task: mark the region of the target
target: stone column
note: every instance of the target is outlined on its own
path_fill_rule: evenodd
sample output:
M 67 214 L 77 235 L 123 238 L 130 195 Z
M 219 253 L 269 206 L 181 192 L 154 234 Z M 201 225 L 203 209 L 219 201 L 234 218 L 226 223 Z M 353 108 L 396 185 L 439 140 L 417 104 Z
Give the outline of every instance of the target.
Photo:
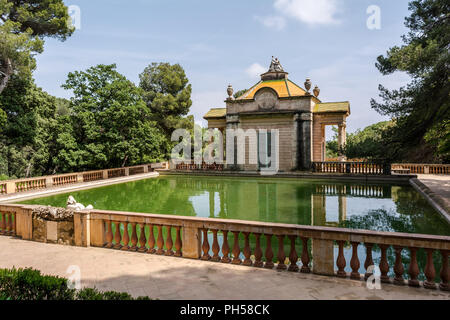
M 301 149 L 300 147 L 301 157 L 301 166 L 303 170 L 310 170 L 312 166 L 312 125 L 313 117 L 312 113 L 302 113 L 300 116 L 301 123 L 299 132 L 300 140 Z
M 299 143 L 299 123 L 300 115 L 296 114 L 293 119 L 293 137 L 292 141 L 293 159 L 293 170 L 298 170 L 300 166 L 299 167 L 300 157 L 301 153 L 300 152 L 301 147 Z
M 226 129 L 237 129 L 240 127 L 240 123 L 239 116 L 237 115 L 229 115 L 231 116 L 227 116 L 227 120 Z M 238 169 L 239 167 L 235 162 L 234 164 L 234 159 L 230 159 L 226 158 L 226 168 L 229 169 Z M 234 141 L 225 141 L 225 153 L 227 154 L 227 158 L 230 153 L 226 152 L 228 151 L 227 149 L 229 143 L 231 145 L 229 146 L 234 146 L 234 156 L 237 157 L 237 145 L 236 147 Z M 231 139 L 231 138 L 227 136 L 227 139 Z
M 344 123 L 345 124 L 340 124 L 338 130 L 338 143 L 340 150 L 343 149 L 345 147 L 346 143 L 346 124 Z M 343 161 L 342 162 L 346 161 L 346 157 L 344 155 L 341 151 L 339 151 L 339 161 Z

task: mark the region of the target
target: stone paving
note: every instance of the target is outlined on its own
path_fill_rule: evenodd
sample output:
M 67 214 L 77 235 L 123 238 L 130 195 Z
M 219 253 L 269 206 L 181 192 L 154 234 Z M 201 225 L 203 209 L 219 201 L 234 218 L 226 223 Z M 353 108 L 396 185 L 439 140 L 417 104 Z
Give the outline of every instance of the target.
M 200 300 L 210 299 L 225 300 L 239 299 L 260 300 L 302 300 L 330 299 L 343 300 L 355 299 L 372 300 L 390 299 L 413 300 L 450 299 L 450 292 L 396 286 L 383 284 L 381 290 L 368 290 L 364 282 L 297 273 L 281 272 L 233 265 L 138 253 L 99 248 L 86 248 L 56 245 L 25 241 L 0 235 L 0 268 L 23 267 L 32 267 L 40 270 L 45 274 L 69 277 L 66 272 L 71 265 L 80 266 L 82 286 L 94 286 L 102 290 L 126 291 L 135 296 L 148 296 L 152 298 Z
M 425 198 L 429 201 L 432 206 L 444 216 L 450 224 L 450 175 L 418 175 L 417 179 L 412 179 L 411 183 L 418 191 L 422 193 Z

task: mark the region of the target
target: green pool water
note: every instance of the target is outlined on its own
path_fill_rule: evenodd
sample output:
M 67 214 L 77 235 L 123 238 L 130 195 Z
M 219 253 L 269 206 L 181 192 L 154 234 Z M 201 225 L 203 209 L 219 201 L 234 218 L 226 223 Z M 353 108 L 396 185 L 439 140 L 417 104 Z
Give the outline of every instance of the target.
M 341 183 L 334 181 L 320 181 L 292 179 L 216 177 L 184 176 L 161 176 L 157 178 L 137 181 L 40 198 L 21 202 L 25 204 L 37 204 L 64 207 L 69 195 L 73 195 L 77 201 L 86 205 L 91 204 L 98 209 L 190 216 L 259 221 L 306 225 L 342 227 L 380 231 L 389 231 L 441 235 L 450 235 L 450 226 L 427 202 L 421 195 L 408 185 L 352 183 Z
M 176 215 L 246 220 L 320 226 L 325 226 L 382 231 L 443 235 L 450 235 L 450 225 L 427 202 L 421 195 L 408 185 L 356 183 L 291 179 L 206 177 L 173 175 L 56 195 L 22 202 L 24 204 L 37 204 L 64 207 L 69 195 L 73 195 L 77 201 L 86 205 L 91 204 L 97 209 Z M 420 273 L 419 279 L 423 281 L 426 262 L 426 252 L 421 248 L 417 254 Z M 357 253 L 361 262 L 360 273 L 365 273 L 364 262 L 366 254 L 364 246 L 360 245 Z M 347 244 L 343 251 L 347 263 L 345 270 L 350 273 L 351 247 Z M 410 259 L 408 250 L 403 250 L 402 255 L 406 279 Z M 390 247 L 386 253 L 391 268 L 389 274 L 394 275 L 392 268 L 395 258 L 394 250 Z M 381 251 L 376 245 L 373 252 L 373 258 L 376 265 L 380 263 Z M 439 253 L 435 252 L 433 258 L 436 270 L 440 270 L 441 264 Z M 298 253 L 302 252 L 302 245 L 297 238 L 296 247 Z M 239 238 L 240 248 L 244 247 L 244 239 L 242 233 Z M 277 240 L 272 236 L 272 248 L 278 248 Z M 255 248 L 255 239 L 251 234 L 250 241 L 251 248 Z M 285 253 L 290 251 L 288 239 L 285 239 Z M 335 244 L 334 253 L 335 262 L 338 254 L 338 248 Z M 233 236 L 229 234 L 228 242 L 233 244 Z M 223 235 L 219 234 L 219 244 L 222 245 Z M 209 243 L 212 243 L 212 234 L 208 234 Z M 267 243 L 263 242 L 262 247 L 263 253 Z M 435 279 L 439 282 L 439 271 Z M 311 255 L 311 242 L 308 249 Z M 166 239 L 166 232 L 164 228 L 163 233 Z M 148 236 L 148 227 L 145 231 Z M 240 259 L 244 258 L 241 252 Z

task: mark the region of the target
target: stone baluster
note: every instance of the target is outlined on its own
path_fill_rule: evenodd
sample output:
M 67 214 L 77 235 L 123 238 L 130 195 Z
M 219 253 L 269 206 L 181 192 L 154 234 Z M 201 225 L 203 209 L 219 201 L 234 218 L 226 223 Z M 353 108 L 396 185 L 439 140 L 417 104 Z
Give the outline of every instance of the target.
M 358 256 L 358 250 L 359 242 L 351 242 L 352 248 L 352 256 L 350 264 L 352 270 L 350 278 L 354 280 L 361 280 L 361 276 L 359 272 L 360 264 L 360 262 Z
M 372 266 L 374 266 L 373 258 L 372 256 L 373 244 L 369 243 L 365 243 L 366 251 L 366 259 L 364 265 L 366 272 L 364 276 L 364 280 L 367 281 L 369 277 L 370 277 L 374 274 L 372 272 L 368 272 L 369 268 Z
M 379 246 L 381 250 L 381 258 L 379 266 L 381 274 L 380 280 L 384 283 L 391 283 L 390 279 L 388 275 L 389 269 L 389 265 L 387 259 L 387 250 L 389 246 L 390 245 L 386 245 L 382 244 L 384 245 L 379 245 Z
M 121 237 L 120 226 L 120 222 L 116 221 L 115 224 L 115 234 L 114 238 L 115 244 L 113 248 L 116 249 L 121 249 L 122 245 L 121 244 Z
M 16 215 L 15 213 L 11 213 L 11 218 L 12 218 L 11 222 L 11 226 L 12 230 L 11 233 L 12 235 L 16 235 Z
M 137 224 L 134 222 L 131 223 L 132 228 L 131 243 L 130 251 L 136 251 L 138 250 L 137 243 L 138 242 L 136 226 Z
M 124 222 L 123 225 L 124 225 L 123 240 L 123 248 L 122 246 L 121 250 L 126 251 L 130 249 L 129 245 L 130 237 L 129 239 L 128 224 L 129 224 L 128 222 Z
M 244 234 L 243 232 L 245 239 L 245 243 L 243 253 L 245 258 L 243 264 L 243 265 L 248 266 L 252 266 L 253 264 L 252 260 L 250 259 L 251 255 L 251 250 L 249 242 L 249 238 L 250 234 L 249 232 L 245 232 Z
M 146 224 L 142 223 L 140 225 L 139 245 L 138 253 L 139 252 L 143 253 L 147 252 L 146 243 L 147 242 L 145 232 L 145 225 Z
M 107 220 L 106 223 L 107 230 L 106 235 L 106 244 L 103 246 L 106 248 L 111 248 L 114 246 L 112 242 L 113 240 L 112 223 L 112 221 L 111 220 Z
M 181 257 L 182 255 L 182 250 L 181 252 L 182 247 L 182 243 L 181 236 L 180 232 L 181 228 L 182 227 L 178 226 L 176 228 L 175 226 L 176 232 L 175 249 L 176 250 L 174 255 L 177 257 Z
M 278 245 L 278 257 L 277 255 L 278 261 L 277 270 L 286 270 L 287 268 L 286 264 L 285 263 L 286 255 L 284 249 L 284 235 L 277 235 L 279 247 Z
M 234 243 L 232 253 L 233 253 L 233 257 L 232 264 L 240 265 L 242 262 L 239 256 L 241 251 L 239 245 L 239 231 L 233 231 L 234 237 Z
M 445 250 L 441 250 L 440 253 L 441 253 L 442 261 L 441 271 L 440 274 L 441 282 L 439 286 L 441 290 L 446 291 L 450 291 L 450 286 L 449 282 L 450 278 L 449 257 L 449 251 Z
M 147 253 L 153 254 L 156 253 L 155 244 L 154 227 L 154 225 L 150 224 L 149 227 L 148 245 L 148 247 Z
M 289 236 L 290 242 L 290 249 L 289 258 L 290 264 L 288 270 L 288 271 L 293 272 L 298 272 L 299 270 L 299 268 L 297 264 L 298 259 L 298 255 L 296 250 L 295 248 L 295 244 L 296 236 L 291 235 Z
M 427 255 L 427 260 L 425 270 L 425 275 L 426 279 L 424 282 L 424 287 L 428 289 L 436 289 L 435 279 L 436 273 L 434 265 L 433 256 L 434 249 L 426 249 Z
M 6 218 L 5 223 L 6 221 L 6 230 L 5 234 L 7 235 L 11 235 L 12 231 L 12 214 L 10 213 L 6 213 L 5 218 Z
M 228 231 L 224 230 L 223 231 L 223 239 L 222 252 L 223 256 L 221 260 L 222 263 L 230 263 L 231 261 L 230 256 L 229 258 L 230 248 L 228 242 Z
M 173 249 L 172 251 L 173 246 L 172 233 L 172 227 L 170 226 L 166 226 L 167 233 L 166 242 L 166 250 L 165 255 L 168 256 L 173 256 L 174 254 Z
M 256 232 L 255 237 L 256 242 L 254 254 L 255 256 L 255 261 L 254 266 L 257 267 L 262 268 L 264 265 L 262 258 L 263 255 L 260 243 L 260 240 L 261 234 L 257 233 Z
M 273 258 L 273 252 L 272 248 L 271 239 L 272 235 L 268 234 L 265 234 L 266 240 L 267 242 L 265 254 L 266 261 L 264 267 L 264 268 L 271 269 L 274 267 Z
M 214 230 L 216 229 L 212 230 L 213 236 L 213 246 L 212 244 L 213 257 L 210 259 L 215 262 L 220 262 L 221 259 L 219 255 L 220 249 L 220 247 L 218 241 L 218 230 Z
M 157 225 L 158 233 L 157 240 L 157 244 L 158 250 L 157 248 L 156 254 L 161 255 L 162 255 L 165 253 L 164 248 L 164 241 L 163 234 L 162 225 Z
M 5 213 L 1 212 L 0 213 L 1 217 L 0 226 L 0 234 L 4 234 L 6 230 L 5 215 Z
M 337 276 L 342 278 L 346 278 L 347 277 L 347 273 L 345 271 L 346 262 L 344 254 L 344 249 L 345 241 L 337 241 L 339 249 L 338 253 L 338 257 L 336 262 L 337 268 L 338 266 Z
M 410 278 L 408 281 L 408 285 L 412 287 L 419 287 L 420 285 L 418 278 L 419 273 L 419 269 L 417 261 L 417 248 L 411 247 L 410 250 L 410 263 L 408 271 Z
M 308 249 L 308 238 L 301 237 L 302 243 L 302 254 L 301 258 L 302 262 L 302 267 L 300 271 L 302 273 L 310 273 L 311 271 L 309 264 L 310 263 L 310 259 Z
M 396 258 L 395 260 L 394 271 L 395 275 L 394 280 L 394 284 L 399 285 L 404 285 L 405 283 L 403 276 L 404 272 L 404 267 L 402 261 L 402 255 L 401 255 L 403 248 L 399 246 L 394 246 L 395 254 Z
M 210 260 L 211 258 L 211 256 L 209 254 L 210 247 L 208 239 L 208 229 L 204 228 L 206 229 L 202 229 L 203 235 L 203 242 L 202 246 L 203 254 L 201 258 L 203 260 Z

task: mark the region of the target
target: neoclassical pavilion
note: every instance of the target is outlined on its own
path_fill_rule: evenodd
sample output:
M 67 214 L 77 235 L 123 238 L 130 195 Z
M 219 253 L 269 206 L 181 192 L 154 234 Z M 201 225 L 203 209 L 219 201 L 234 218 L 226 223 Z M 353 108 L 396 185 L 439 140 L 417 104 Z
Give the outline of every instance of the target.
M 350 102 L 322 102 L 319 98 L 320 89 L 316 86 L 310 94 L 312 84 L 310 79 L 305 80 L 305 89 L 288 79 L 288 72 L 285 72 L 278 59 L 273 58 L 268 71 L 261 75 L 261 80 L 241 96 L 236 99 L 233 98 L 233 89 L 231 85 L 227 89 L 229 97 L 225 100 L 226 108 L 213 108 L 204 117 L 208 122 L 208 129 L 216 128 L 220 130 L 240 128 L 244 130 L 252 129 L 259 130 L 264 129 L 268 130 L 277 129 L 279 133 L 279 171 L 309 170 L 314 162 L 325 161 L 326 148 L 325 131 L 325 126 L 334 125 L 339 127 L 338 137 L 339 145 L 344 147 L 346 134 L 346 120 L 350 113 Z M 241 170 L 260 170 L 260 164 L 250 164 L 248 160 L 250 156 L 246 151 L 246 164 L 241 166 Z M 342 156 L 340 160 L 346 160 Z

